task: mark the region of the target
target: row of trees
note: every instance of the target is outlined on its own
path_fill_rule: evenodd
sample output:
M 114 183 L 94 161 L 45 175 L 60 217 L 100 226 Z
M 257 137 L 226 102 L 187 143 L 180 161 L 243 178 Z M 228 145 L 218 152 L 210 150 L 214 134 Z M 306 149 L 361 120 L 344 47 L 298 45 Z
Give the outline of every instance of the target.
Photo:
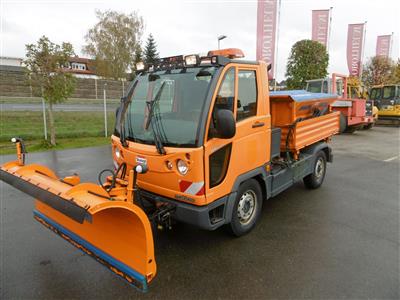
M 302 40 L 295 43 L 292 48 L 287 64 L 286 73 L 286 84 L 289 89 L 301 89 L 305 88 L 307 80 L 323 78 L 328 75 L 329 56 L 324 45 L 318 42 L 310 40 Z M 400 59 L 396 62 L 389 58 L 382 56 L 376 56 L 369 59 L 363 67 L 361 79 L 362 84 L 367 88 L 369 88 L 374 85 L 397 83 L 398 85 L 400 82 Z

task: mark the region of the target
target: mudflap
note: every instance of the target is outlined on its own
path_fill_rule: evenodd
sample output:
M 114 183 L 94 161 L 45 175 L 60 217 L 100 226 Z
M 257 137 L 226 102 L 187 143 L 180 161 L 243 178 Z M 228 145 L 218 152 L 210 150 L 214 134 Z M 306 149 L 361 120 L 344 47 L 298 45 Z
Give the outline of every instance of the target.
M 101 186 L 91 183 L 72 183 L 59 178 L 49 169 L 43 166 L 34 164 L 22 165 L 17 161 L 2 165 L 0 171 L 0 179 L 37 199 L 35 203 L 34 215 L 35 219 L 85 253 L 90 255 L 114 273 L 142 291 L 147 291 L 148 283 L 156 276 L 156 266 L 154 254 L 154 246 L 151 226 L 148 218 L 142 209 L 131 201 L 124 201 L 120 199 L 113 199 Z

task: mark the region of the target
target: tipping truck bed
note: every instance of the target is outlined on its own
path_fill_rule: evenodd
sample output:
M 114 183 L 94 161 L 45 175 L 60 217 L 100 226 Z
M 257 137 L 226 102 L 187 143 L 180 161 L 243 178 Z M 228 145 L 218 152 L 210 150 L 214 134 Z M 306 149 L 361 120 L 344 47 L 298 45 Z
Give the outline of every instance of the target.
M 280 146 L 281 152 L 288 151 L 293 152 L 296 157 L 300 150 L 319 141 L 325 140 L 333 135 L 338 133 L 339 125 L 339 120 L 340 112 L 331 112 L 331 104 L 337 99 L 337 95 L 321 93 L 311 93 L 304 90 L 293 90 L 291 91 L 286 91 L 270 92 L 272 127 L 279 127 L 281 130 L 281 139 Z

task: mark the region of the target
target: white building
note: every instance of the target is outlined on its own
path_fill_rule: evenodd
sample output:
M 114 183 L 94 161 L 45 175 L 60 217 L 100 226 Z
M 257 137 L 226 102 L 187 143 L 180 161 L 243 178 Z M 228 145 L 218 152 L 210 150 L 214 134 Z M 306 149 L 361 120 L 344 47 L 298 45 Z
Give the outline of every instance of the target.
M 23 60 L 22 58 L 12 57 L 5 57 L 1 56 L 0 59 L 0 65 L 2 66 L 6 66 L 21 67 L 22 65 Z

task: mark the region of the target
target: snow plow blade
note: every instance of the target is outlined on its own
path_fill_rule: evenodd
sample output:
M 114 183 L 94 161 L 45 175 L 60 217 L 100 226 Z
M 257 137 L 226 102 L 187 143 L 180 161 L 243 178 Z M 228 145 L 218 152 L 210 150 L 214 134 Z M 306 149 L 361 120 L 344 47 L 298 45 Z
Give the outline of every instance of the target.
M 79 177 L 75 176 L 68 178 L 60 179 L 49 168 L 36 164 L 24 165 L 18 161 L 2 164 L 0 171 L 0 179 L 37 199 L 35 203 L 34 218 L 85 253 L 91 256 L 122 278 L 140 290 L 146 291 L 148 284 L 156 275 L 156 267 L 152 231 L 149 219 L 141 208 L 133 203 L 132 198 L 129 202 L 121 197 L 111 197 L 109 193 L 99 185 L 91 183 L 79 183 Z

